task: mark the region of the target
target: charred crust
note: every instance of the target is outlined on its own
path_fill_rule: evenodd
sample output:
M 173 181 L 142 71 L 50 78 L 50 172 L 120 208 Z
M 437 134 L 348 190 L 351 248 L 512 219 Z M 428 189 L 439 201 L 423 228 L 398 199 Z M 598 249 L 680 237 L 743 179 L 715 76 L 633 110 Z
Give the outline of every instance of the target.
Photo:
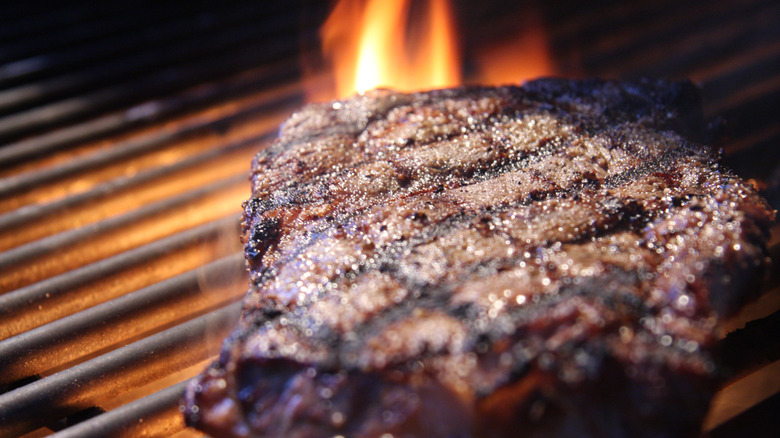
M 245 247 L 245 252 L 248 258 L 253 260 L 257 259 L 272 248 L 277 242 L 281 233 L 280 229 L 281 221 L 277 218 L 262 218 L 252 226 L 250 235 Z
M 467 87 L 406 95 L 385 90 L 339 102 L 309 106 L 291 117 L 274 146 L 258 154 L 253 164 L 253 198 L 244 204 L 244 234 L 252 281 L 238 329 L 226 342 L 219 361 L 198 380 L 211 394 L 191 385 L 187 399 L 205 410 L 236 404 L 237 424 L 247 424 L 247 433 L 301 437 L 314 432 L 355 437 L 380 436 L 363 428 L 383 421 L 381 408 L 398 418 L 399 431 L 440 438 L 469 434 L 502 437 L 537 433 L 528 426 L 547 427 L 553 437 L 567 421 L 593 417 L 594 436 L 607 435 L 604 424 L 620 436 L 651 436 L 660 430 L 695 430 L 719 377 L 713 348 L 718 318 L 745 300 L 766 251 L 764 241 L 773 213 L 754 191 L 717 166 L 718 155 L 696 143 L 702 128 L 696 88 L 688 82 L 541 79 L 520 87 Z M 453 408 L 466 422 L 455 432 L 428 431 L 414 422 L 420 405 L 403 404 L 416 397 Z M 628 414 L 648 431 L 596 417 L 621 411 L 623 400 L 635 411 Z M 203 428 L 208 416 L 188 414 L 187 422 Z M 224 425 L 206 424 L 206 431 L 224 432 Z M 216 391 L 220 378 L 230 381 L 224 390 Z M 287 414 L 297 421 L 278 421 Z
M 264 197 L 260 198 L 259 197 L 255 197 L 248 200 L 243 203 L 244 215 L 246 218 L 250 218 L 261 215 L 266 212 L 274 208 L 273 202 L 271 200 Z

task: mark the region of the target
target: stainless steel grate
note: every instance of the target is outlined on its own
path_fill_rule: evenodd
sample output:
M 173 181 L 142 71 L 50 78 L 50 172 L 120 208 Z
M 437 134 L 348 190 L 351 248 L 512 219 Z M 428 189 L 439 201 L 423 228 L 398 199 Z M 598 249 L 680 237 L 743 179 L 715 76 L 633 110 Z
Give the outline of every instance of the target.
M 236 318 L 247 280 L 237 235 L 241 202 L 249 195 L 246 177 L 252 155 L 274 137 L 278 124 L 305 99 L 299 55 L 317 44 L 317 30 L 328 11 L 323 1 L 275 2 L 230 1 L 96 3 L 32 0 L 10 6 L 0 17 L 0 436 L 200 436 L 184 427 L 177 403 L 186 381 L 213 359 Z M 702 86 L 705 110 L 730 166 L 761 188 L 775 206 L 780 205 L 780 135 L 774 110 L 780 106 L 780 8 L 770 0 L 661 2 L 566 2 L 566 6 L 529 2 L 541 14 L 559 72 L 571 76 L 635 77 L 643 75 L 692 78 Z M 762 436 L 779 428 L 774 414 L 780 406 L 779 275 L 775 271 L 760 299 L 730 321 L 722 346 L 735 375 L 715 399 L 705 430 L 711 437 Z M 456 2 L 468 53 L 514 30 L 527 5 L 497 0 L 490 2 Z M 775 227 L 771 253 L 779 252 L 780 227 Z

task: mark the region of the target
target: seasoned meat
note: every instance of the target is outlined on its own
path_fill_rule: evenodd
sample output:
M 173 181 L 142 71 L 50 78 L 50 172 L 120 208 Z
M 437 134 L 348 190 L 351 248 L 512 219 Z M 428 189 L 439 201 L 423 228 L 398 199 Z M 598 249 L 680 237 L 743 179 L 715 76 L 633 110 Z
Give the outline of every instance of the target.
M 718 166 L 716 154 L 698 143 L 702 125 L 696 88 L 689 83 L 543 79 L 518 87 L 470 87 L 410 94 L 379 90 L 346 100 L 307 106 L 286 121 L 275 144 L 255 156 L 251 178 L 253 197 L 245 203 L 243 238 L 252 280 L 238 328 L 225 343 L 220 358 L 187 388 L 185 407 L 187 422 L 213 436 L 312 437 L 673 437 L 695 435 L 721 377 L 715 348 L 720 321 L 751 296 L 765 261 L 765 238 L 774 214 L 751 187 Z

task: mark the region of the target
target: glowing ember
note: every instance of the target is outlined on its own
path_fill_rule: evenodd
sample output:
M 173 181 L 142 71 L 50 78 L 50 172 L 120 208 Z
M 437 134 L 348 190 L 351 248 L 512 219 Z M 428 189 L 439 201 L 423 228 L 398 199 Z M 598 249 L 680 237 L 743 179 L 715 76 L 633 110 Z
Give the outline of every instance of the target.
M 322 29 L 324 54 L 332 59 L 336 78 L 337 96 L 342 97 L 378 87 L 387 87 L 407 91 L 454 86 L 460 84 L 460 64 L 453 16 L 448 0 L 430 0 L 425 3 L 425 12 L 420 19 L 411 16 L 411 0 L 386 1 L 378 0 L 341 0 L 333 11 Z

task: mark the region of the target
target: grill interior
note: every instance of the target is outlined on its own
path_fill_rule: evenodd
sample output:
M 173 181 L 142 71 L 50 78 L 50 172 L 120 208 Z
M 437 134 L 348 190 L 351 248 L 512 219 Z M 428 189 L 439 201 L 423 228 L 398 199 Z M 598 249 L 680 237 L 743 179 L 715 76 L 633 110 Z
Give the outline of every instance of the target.
M 0 436 L 200 436 L 184 427 L 177 403 L 186 381 L 212 360 L 235 321 L 247 282 L 238 236 L 240 204 L 250 194 L 246 179 L 252 155 L 273 139 L 279 123 L 305 100 L 300 58 L 317 52 L 317 31 L 329 10 L 324 2 L 193 1 L 188 3 L 151 1 L 97 3 L 33 0 L 8 6 L 0 18 L 0 422 Z M 489 2 L 454 2 L 462 24 L 465 71 L 483 46 L 514 38 L 530 7 L 541 20 L 558 72 L 567 76 L 691 78 L 701 85 L 707 119 L 711 121 L 714 144 L 724 150 L 726 163 L 761 189 L 776 208 L 780 203 L 780 131 L 775 114 L 780 100 L 780 3 L 768 0 L 617 2 L 570 2 L 566 5 L 500 0 Z M 769 436 L 780 427 L 775 414 L 780 406 L 780 328 L 778 274 L 774 268 L 761 297 L 728 322 L 722 348 L 734 375 L 714 400 L 704 431 L 712 437 Z M 775 227 L 769 253 L 777 256 L 780 228 Z

